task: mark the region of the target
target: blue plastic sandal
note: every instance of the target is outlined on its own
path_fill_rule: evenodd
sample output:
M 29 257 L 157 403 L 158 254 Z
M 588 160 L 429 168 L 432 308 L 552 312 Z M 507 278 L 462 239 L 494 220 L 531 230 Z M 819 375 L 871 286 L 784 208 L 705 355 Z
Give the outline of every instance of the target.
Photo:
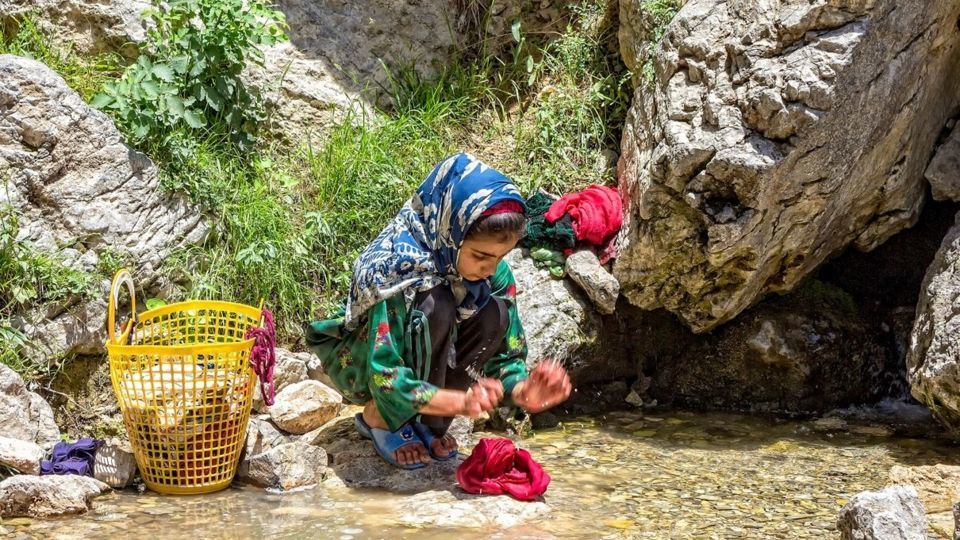
M 432 446 L 432 442 L 436 437 L 428 426 L 422 423 L 412 420 L 409 424 L 425 446 L 433 459 L 437 461 L 449 461 L 456 458 L 458 456 L 458 452 L 456 449 L 452 450 L 445 456 L 440 456 L 434 453 Z
M 363 420 L 362 413 L 356 413 L 355 418 L 355 425 L 358 431 L 362 436 L 371 440 L 375 449 L 382 459 L 394 466 L 402 469 L 411 470 L 425 467 L 425 463 L 401 464 L 394 457 L 396 451 L 401 448 L 413 444 L 424 444 L 409 425 L 405 425 L 399 430 L 395 432 L 378 428 L 372 428 Z

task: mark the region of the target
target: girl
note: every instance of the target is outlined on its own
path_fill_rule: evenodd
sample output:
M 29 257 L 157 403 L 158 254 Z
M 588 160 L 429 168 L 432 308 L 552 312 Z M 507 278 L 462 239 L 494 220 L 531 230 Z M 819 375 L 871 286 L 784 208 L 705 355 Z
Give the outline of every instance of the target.
M 514 278 L 503 257 L 514 248 L 525 230 L 524 201 L 511 180 L 464 152 L 439 163 L 382 233 L 363 251 L 355 264 L 346 309 L 335 319 L 313 322 L 307 329 L 306 342 L 320 358 L 325 371 L 347 400 L 366 406 L 355 418 L 356 426 L 387 462 L 405 469 L 421 468 L 432 459 L 449 460 L 457 456 L 457 443 L 446 431 L 455 415 L 475 418 L 483 411 L 492 411 L 503 398 L 531 412 L 540 412 L 568 398 L 572 387 L 564 369 L 554 362 L 542 362 L 528 374 L 525 364 L 526 345 L 515 303 Z

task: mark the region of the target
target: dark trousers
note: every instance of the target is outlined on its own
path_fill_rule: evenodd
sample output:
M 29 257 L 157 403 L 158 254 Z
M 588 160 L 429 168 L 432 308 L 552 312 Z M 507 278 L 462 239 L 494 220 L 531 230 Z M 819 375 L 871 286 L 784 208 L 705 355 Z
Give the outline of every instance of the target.
M 428 320 L 431 342 L 431 363 L 428 382 L 442 388 L 460 390 L 467 390 L 474 381 L 474 375 L 481 373 L 482 367 L 501 347 L 509 322 L 507 307 L 502 300 L 492 297 L 480 311 L 470 318 L 458 324 L 456 320 L 457 307 L 453 295 L 447 286 L 441 285 L 427 291 L 418 293 L 414 301 L 414 307 L 424 313 Z M 429 426 L 437 437 L 445 434 L 454 418 L 448 417 L 421 415 L 421 422 Z M 450 367 L 451 347 L 454 351 L 455 367 Z M 456 335 L 454 341 L 453 330 L 456 325 Z

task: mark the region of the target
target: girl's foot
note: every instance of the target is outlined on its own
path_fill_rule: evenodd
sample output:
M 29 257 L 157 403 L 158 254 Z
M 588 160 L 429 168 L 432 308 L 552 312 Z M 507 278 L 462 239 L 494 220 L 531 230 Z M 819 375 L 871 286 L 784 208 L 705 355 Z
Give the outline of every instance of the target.
M 403 465 L 412 465 L 420 463 L 429 463 L 431 460 L 431 456 L 422 442 L 418 440 L 414 440 L 409 443 L 402 446 L 394 452 L 394 459 L 399 463 Z M 381 429 L 388 430 L 388 426 L 376 408 L 375 404 L 371 401 L 366 405 L 362 414 L 363 420 L 371 429 Z
M 446 434 L 442 437 L 435 437 L 431 444 L 431 453 L 439 459 L 445 459 L 453 453 L 456 453 L 458 446 L 456 439 L 450 434 Z

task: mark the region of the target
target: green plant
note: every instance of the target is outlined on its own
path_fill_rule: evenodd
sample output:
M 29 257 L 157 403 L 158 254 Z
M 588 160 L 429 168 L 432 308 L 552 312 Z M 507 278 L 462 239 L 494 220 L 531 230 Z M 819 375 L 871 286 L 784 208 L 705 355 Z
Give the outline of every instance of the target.
M 649 35 L 646 56 L 641 69 L 642 79 L 649 84 L 653 82 L 655 75 L 653 63 L 653 56 L 655 48 L 661 41 L 668 25 L 683 5 L 686 0 L 643 0 L 640 6 L 642 12 L 649 22 Z
M 59 46 L 41 31 L 38 23 L 39 17 L 35 12 L 22 17 L 13 18 L 0 25 L 0 54 L 10 54 L 34 59 L 44 64 L 63 76 L 68 85 L 79 93 L 83 99 L 89 100 L 97 93 L 101 91 L 107 82 L 115 79 L 122 70 L 123 59 L 118 53 L 103 53 L 90 58 L 81 58 L 71 48 Z
M 67 266 L 55 255 L 35 250 L 26 242 L 17 240 L 18 228 L 17 216 L 11 207 L 0 207 L 0 321 L 6 319 L 13 311 L 27 306 L 60 301 L 76 295 L 88 295 L 93 293 L 94 279 L 91 275 Z
M 140 143 L 146 139 L 163 140 L 169 131 L 183 128 L 220 130 L 233 136 L 234 141 L 247 148 L 254 142 L 257 123 L 264 118 L 263 106 L 257 94 L 243 84 L 240 75 L 248 61 L 263 65 L 263 55 L 257 46 L 273 44 L 284 38 L 284 16 L 263 0 L 154 0 L 153 7 L 144 12 L 152 26 L 147 39 L 141 46 L 141 54 L 118 81 L 108 84 L 104 93 L 95 97 L 92 104 L 111 113 L 134 141 Z

